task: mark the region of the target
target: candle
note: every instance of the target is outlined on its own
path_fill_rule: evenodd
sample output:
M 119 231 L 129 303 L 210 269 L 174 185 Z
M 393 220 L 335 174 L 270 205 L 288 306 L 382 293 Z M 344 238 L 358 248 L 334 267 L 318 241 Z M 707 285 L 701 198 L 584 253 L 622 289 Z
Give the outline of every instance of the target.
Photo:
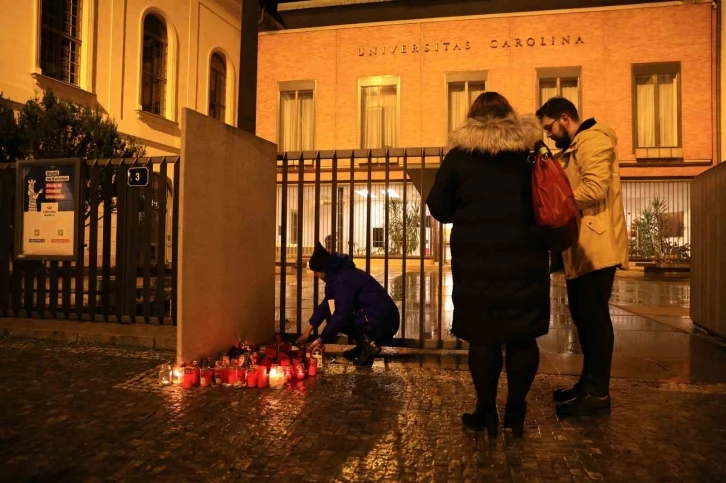
M 309 363 L 309 367 L 308 371 L 310 376 L 316 376 L 317 372 L 317 360 L 315 359 L 310 359 Z
M 181 367 L 175 367 L 173 371 L 173 381 L 172 379 L 173 384 L 181 384 L 182 380 L 183 372 L 183 368 Z
M 277 365 L 273 365 L 270 370 L 269 383 L 270 381 L 270 387 L 274 389 L 283 389 L 286 379 L 283 369 Z
M 283 365 L 283 369 L 286 381 L 291 382 L 294 376 L 293 375 L 292 367 L 288 364 L 289 365 Z
M 171 364 L 162 364 L 162 365 L 159 371 L 159 384 L 163 386 L 170 385 L 172 381 Z
M 183 389 L 191 389 L 194 384 L 194 372 L 193 368 L 189 367 L 185 367 L 183 372 L 183 376 L 182 385 Z
M 263 388 L 267 387 L 268 383 L 267 378 L 267 367 L 260 365 L 261 366 L 257 366 L 257 387 L 262 388 Z
M 192 364 L 193 373 L 193 377 L 194 379 L 193 383 L 195 386 L 199 385 L 200 381 L 200 371 L 198 361 L 194 360 Z
M 250 368 L 247 372 L 247 387 L 249 387 L 253 388 L 257 386 L 257 380 L 258 376 L 256 368 L 252 367 L 254 368 Z
M 227 367 L 227 384 L 232 385 L 236 384 L 238 380 L 238 377 L 237 368 L 233 367 L 229 367 L 228 369 Z
M 218 361 L 215 363 L 214 374 L 214 384 L 217 385 L 221 385 L 222 383 L 222 368 L 221 363 L 222 362 Z
M 211 383 L 212 376 L 212 372 L 210 368 L 202 368 L 199 373 L 200 381 L 200 386 L 203 387 L 208 387 Z
M 298 380 L 303 380 L 305 377 L 305 368 L 303 364 L 298 364 L 296 367 L 296 375 Z

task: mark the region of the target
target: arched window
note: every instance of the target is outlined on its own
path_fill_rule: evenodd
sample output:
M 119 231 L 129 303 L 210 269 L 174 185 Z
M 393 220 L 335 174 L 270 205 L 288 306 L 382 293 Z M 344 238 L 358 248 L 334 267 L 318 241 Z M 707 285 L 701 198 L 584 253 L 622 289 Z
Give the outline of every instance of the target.
M 226 102 L 226 64 L 224 56 L 219 53 L 214 53 L 211 58 L 210 71 L 209 94 L 209 116 L 221 121 L 225 122 Z
M 168 44 L 167 29 L 164 20 L 155 14 L 147 14 L 144 20 L 142 66 L 142 110 L 165 117 L 167 77 L 167 62 Z
M 75 85 L 79 85 L 80 77 L 81 31 L 81 0 L 43 0 L 41 6 L 41 33 L 40 64 L 43 75 Z

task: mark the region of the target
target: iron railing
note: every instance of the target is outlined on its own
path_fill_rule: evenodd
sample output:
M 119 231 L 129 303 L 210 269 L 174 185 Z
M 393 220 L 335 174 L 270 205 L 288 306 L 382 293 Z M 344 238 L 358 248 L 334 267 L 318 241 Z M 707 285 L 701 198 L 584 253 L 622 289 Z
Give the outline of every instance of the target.
M 0 251 L 6 259 L 0 265 L 0 313 L 4 316 L 74 319 L 78 320 L 157 324 L 176 324 L 177 303 L 176 275 L 177 271 L 178 204 L 179 156 L 150 158 L 87 160 L 81 164 L 81 205 L 78 228 L 78 256 L 75 262 L 15 260 L 14 234 L 15 163 L 0 164 Z M 142 166 L 149 168 L 150 178 L 147 187 L 129 188 L 126 183 L 128 168 Z
M 450 226 L 440 224 L 430 217 L 424 203 L 445 151 L 441 148 L 309 151 L 278 154 L 276 320 L 280 333 L 299 334 L 322 297 L 321 286 L 305 266 L 317 240 L 329 249 L 350 254 L 358 267 L 373 275 L 388 291 L 399 306 L 403 321 L 396 342 L 406 346 L 456 348 L 463 346 L 450 332 L 453 313 L 449 242 Z M 661 258 L 686 260 L 689 256 L 690 230 L 690 180 L 662 180 L 646 181 L 624 180 L 623 197 L 632 259 L 648 263 Z

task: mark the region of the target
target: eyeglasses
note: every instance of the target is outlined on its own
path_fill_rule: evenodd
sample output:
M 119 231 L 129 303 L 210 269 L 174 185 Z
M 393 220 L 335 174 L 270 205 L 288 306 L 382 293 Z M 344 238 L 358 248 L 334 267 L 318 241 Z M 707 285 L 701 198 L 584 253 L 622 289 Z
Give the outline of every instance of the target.
M 544 131 L 549 134 L 552 132 L 552 129 L 555 123 L 555 122 L 560 121 L 558 120 L 562 117 L 561 115 L 556 119 L 554 120 L 550 123 L 544 126 L 543 127 Z

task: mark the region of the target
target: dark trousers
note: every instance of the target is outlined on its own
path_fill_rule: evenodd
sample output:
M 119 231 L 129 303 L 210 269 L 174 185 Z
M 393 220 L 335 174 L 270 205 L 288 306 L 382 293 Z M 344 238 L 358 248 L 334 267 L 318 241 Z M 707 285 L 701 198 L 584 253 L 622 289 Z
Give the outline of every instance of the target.
M 468 358 L 469 367 L 477 396 L 477 406 L 486 411 L 493 410 L 495 406 L 498 384 L 503 364 L 505 365 L 508 389 L 507 404 L 519 405 L 524 402 L 537 372 L 539 361 L 539 350 L 535 338 L 506 344 L 506 358 L 502 357 L 502 344 L 470 346 Z
M 393 341 L 393 336 L 397 333 L 400 326 L 400 316 L 397 310 L 395 313 L 391 313 L 385 320 L 379 323 L 373 324 L 367 322 L 364 324 L 357 323 L 355 316 L 348 318 L 342 328 L 341 332 L 351 338 L 355 341 L 360 336 L 365 334 L 372 340 L 381 345 L 391 346 Z
M 600 396 L 609 394 L 610 375 L 614 343 L 614 332 L 609 310 L 609 301 L 612 291 L 616 269 L 614 266 L 586 274 L 576 279 L 566 281 L 567 285 L 568 300 L 571 316 L 576 326 L 584 360 L 579 385 L 587 392 Z

